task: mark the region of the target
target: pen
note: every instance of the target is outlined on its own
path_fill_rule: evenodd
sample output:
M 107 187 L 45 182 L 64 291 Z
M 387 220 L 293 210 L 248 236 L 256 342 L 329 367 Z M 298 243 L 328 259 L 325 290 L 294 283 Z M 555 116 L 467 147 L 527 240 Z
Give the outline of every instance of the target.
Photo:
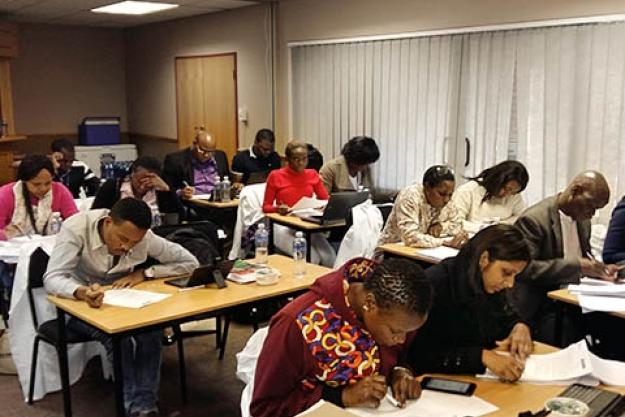
M 395 399 L 390 391 L 388 391 L 386 395 L 386 398 L 391 404 L 392 405 L 396 407 L 401 408 L 401 404 Z
M 183 185 L 186 187 L 190 187 L 190 186 L 187 181 L 183 180 Z
M 14 225 L 22 235 L 27 237 L 28 239 L 32 239 L 32 236 L 18 225 L 16 224 Z
M 600 264 L 603 266 L 603 270 L 606 275 L 610 276 L 610 272 L 606 266 L 601 262 L 600 262 L 595 258 L 591 252 L 592 251 L 587 251 L 586 254 L 589 259 L 595 263 Z

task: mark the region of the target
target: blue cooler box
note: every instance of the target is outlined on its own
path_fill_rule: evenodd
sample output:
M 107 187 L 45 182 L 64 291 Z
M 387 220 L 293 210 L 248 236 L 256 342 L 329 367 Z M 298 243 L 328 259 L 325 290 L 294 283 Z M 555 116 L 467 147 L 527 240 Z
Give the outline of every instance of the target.
M 120 144 L 120 117 L 85 117 L 79 127 L 79 143 L 82 145 L 99 145 Z

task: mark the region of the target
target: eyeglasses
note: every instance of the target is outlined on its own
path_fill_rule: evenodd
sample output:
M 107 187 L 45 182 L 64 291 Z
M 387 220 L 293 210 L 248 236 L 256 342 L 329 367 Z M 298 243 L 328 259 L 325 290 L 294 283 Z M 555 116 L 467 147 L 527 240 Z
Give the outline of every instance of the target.
M 195 148 L 196 150 L 199 154 L 207 156 L 212 155 L 212 153 L 215 151 L 201 148 L 198 144 L 195 144 Z

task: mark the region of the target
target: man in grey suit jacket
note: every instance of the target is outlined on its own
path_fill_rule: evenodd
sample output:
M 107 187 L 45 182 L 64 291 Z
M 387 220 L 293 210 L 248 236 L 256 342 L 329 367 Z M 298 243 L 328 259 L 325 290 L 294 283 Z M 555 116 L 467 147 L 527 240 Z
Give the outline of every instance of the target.
M 537 340 L 554 343 L 555 339 L 554 329 L 555 307 L 546 296 L 548 292 L 570 283 L 578 283 L 583 275 L 608 280 L 615 279 L 616 267 L 595 261 L 590 255 L 590 220 L 597 210 L 608 204 L 610 193 L 609 186 L 602 174 L 594 171 L 584 171 L 576 176 L 564 191 L 554 196 L 549 197 L 530 207 L 521 215 L 515 224 L 525 236 L 528 242 L 533 260 L 518 281 L 513 289 L 515 301 L 521 317 L 530 324 Z

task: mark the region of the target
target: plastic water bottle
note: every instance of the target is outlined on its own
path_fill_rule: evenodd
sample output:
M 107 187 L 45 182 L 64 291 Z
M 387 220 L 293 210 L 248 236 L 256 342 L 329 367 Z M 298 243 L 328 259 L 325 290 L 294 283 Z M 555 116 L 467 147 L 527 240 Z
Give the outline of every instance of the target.
M 265 227 L 265 223 L 260 223 L 255 233 L 254 241 L 255 243 L 255 263 L 260 264 L 267 264 L 268 260 L 268 247 L 269 239 L 268 232 Z
M 229 177 L 225 175 L 222 184 L 222 196 L 221 201 L 224 202 L 230 202 L 231 182 L 230 184 Z
M 220 180 L 219 174 L 218 176 L 217 174 L 216 179 L 213 191 L 213 201 L 217 202 L 221 201 L 222 193 L 222 183 Z
M 49 227 L 49 233 L 52 234 L 58 234 L 60 231 L 63 222 L 61 216 L 60 212 L 53 212 L 50 220 Z
M 293 260 L 294 262 L 293 267 L 293 271 L 294 277 L 299 279 L 303 278 L 306 274 L 306 260 L 307 246 L 305 238 L 303 236 L 303 232 L 299 231 L 295 233 L 295 238 L 293 244 Z
M 151 226 L 154 227 L 156 227 L 161 226 L 162 222 L 161 216 L 159 212 L 159 211 L 156 210 L 152 212 L 152 222 Z

